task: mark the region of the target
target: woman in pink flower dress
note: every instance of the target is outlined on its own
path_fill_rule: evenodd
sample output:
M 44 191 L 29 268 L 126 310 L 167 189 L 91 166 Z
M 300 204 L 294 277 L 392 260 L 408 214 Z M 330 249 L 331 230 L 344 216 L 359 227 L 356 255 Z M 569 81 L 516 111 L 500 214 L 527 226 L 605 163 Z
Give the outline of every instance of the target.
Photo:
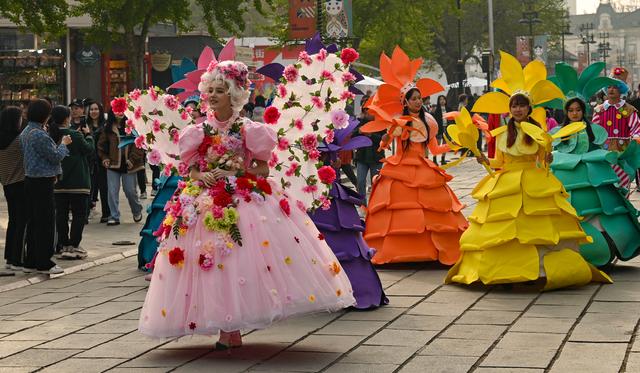
M 276 143 L 275 132 L 264 125 L 238 116 L 239 112 L 248 99 L 247 67 L 239 62 L 225 61 L 211 66 L 202 76 L 199 88 L 208 109 L 208 119 L 205 123 L 187 126 L 179 136 L 181 173 L 190 176 L 180 183 L 176 192 L 165 208 L 167 215 L 157 233 L 161 241 L 152 278 L 139 323 L 139 332 L 152 337 L 177 337 L 194 334 L 214 335 L 220 333 L 217 349 L 241 346 L 240 329 L 265 328 L 274 322 L 294 315 L 322 311 L 335 311 L 355 304 L 351 286 L 338 261 L 307 215 L 297 208 L 291 208 L 288 199 L 275 184 L 264 178 L 268 175 L 267 161 Z

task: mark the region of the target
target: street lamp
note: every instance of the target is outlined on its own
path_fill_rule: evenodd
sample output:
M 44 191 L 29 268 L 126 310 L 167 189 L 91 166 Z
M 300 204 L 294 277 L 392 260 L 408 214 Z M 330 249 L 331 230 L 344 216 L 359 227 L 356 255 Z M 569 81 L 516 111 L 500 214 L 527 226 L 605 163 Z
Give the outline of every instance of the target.
M 562 48 L 562 61 L 565 62 L 565 36 L 573 34 L 570 31 L 570 18 L 568 10 L 565 9 L 562 19 L 562 28 L 561 32 Z
M 456 0 L 458 12 L 457 26 L 458 26 L 457 30 L 458 46 L 458 58 L 456 66 L 456 72 L 458 76 L 458 95 L 464 93 L 464 89 L 465 71 L 462 53 L 462 47 L 461 24 L 461 0 Z
M 585 24 L 580 24 L 580 36 L 581 40 L 580 44 L 586 45 L 587 61 L 587 65 L 591 64 L 590 63 L 590 45 L 595 43 L 593 32 L 591 32 L 594 28 L 593 23 L 589 23 Z
M 533 6 L 536 0 L 523 0 L 523 2 L 525 9 L 522 14 L 522 17 L 519 21 L 520 24 L 529 24 L 529 34 L 530 38 L 529 47 L 530 60 L 533 60 L 534 35 L 533 30 L 533 25 L 536 24 L 543 23 L 538 17 L 538 12 L 533 9 Z
M 604 72 L 605 77 L 606 75 L 606 59 L 610 56 L 608 52 L 611 50 L 610 45 L 611 44 L 607 41 L 609 37 L 609 33 L 607 32 L 599 32 L 599 38 L 603 40 L 598 44 L 598 51 L 600 55 L 603 59 L 603 61 L 605 65 Z

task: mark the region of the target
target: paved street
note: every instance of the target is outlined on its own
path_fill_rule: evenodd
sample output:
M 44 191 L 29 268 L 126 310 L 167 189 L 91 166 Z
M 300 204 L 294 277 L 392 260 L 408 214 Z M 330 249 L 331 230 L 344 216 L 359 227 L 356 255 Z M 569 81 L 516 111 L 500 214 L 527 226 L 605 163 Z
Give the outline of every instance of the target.
M 62 262 L 72 272 L 51 280 L 41 276 L 3 277 L 0 286 L 20 288 L 0 292 L 0 372 L 168 372 L 377 372 L 578 372 L 640 372 L 640 344 L 637 340 L 640 304 L 640 260 L 618 264 L 609 271 L 616 282 L 611 285 L 594 285 L 545 293 L 537 293 L 525 285 L 512 287 L 466 287 L 441 284 L 447 269 L 434 263 L 385 267 L 379 273 L 390 299 L 388 306 L 369 312 L 347 311 L 331 314 L 319 314 L 285 321 L 265 330 L 244 332 L 244 347 L 230 352 L 211 351 L 216 338 L 188 337 L 177 340 L 150 340 L 137 332 L 137 320 L 147 287 L 142 273 L 136 269 L 135 246 L 113 246 L 112 242 L 122 240 L 137 241 L 140 225 L 129 223 L 116 228 L 107 228 L 97 223 L 89 224 L 83 245 L 90 251 L 90 258 L 81 264 L 88 269 L 80 271 L 77 262 Z M 463 202 L 468 204 L 465 215 L 474 207 L 469 193 L 484 171 L 471 160 L 450 172 L 457 177 L 451 185 Z M 637 192 L 632 198 L 638 207 Z

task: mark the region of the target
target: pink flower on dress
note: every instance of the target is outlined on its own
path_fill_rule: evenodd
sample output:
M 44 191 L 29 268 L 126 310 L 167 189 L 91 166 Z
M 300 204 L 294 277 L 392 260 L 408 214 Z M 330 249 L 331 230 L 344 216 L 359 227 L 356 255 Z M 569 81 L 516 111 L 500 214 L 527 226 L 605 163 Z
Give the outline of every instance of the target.
M 161 129 L 161 124 L 159 120 L 158 119 L 154 119 L 152 125 L 152 131 L 155 132 L 159 132 Z
M 304 62 L 307 66 L 311 65 L 312 61 L 311 57 L 309 55 L 306 51 L 302 51 L 299 55 L 299 59 Z
M 355 49 L 351 48 L 346 48 L 341 51 L 340 57 L 344 65 L 347 65 L 351 63 L 356 61 L 359 57 L 359 54 Z
M 321 78 L 329 81 L 334 82 L 335 80 L 332 74 L 332 73 L 327 70 L 323 70 L 321 73 Z
M 288 92 L 287 91 L 286 86 L 285 88 L 284 84 L 279 84 L 278 87 L 278 93 L 281 98 L 285 98 L 286 97 Z
M 127 125 L 124 130 L 127 135 L 131 135 L 132 131 L 132 127 L 128 127 Z
M 268 124 L 276 124 L 281 115 L 277 107 L 273 106 L 269 106 L 264 112 L 263 117 L 264 122 Z
M 182 120 L 188 120 L 189 116 L 189 112 L 191 111 L 188 110 L 186 110 L 182 112 L 180 116 Z M 189 106 L 188 109 L 191 109 L 192 110 Z
M 312 96 L 311 99 L 312 104 L 317 108 L 320 109 L 324 108 L 324 103 L 322 99 L 320 97 L 316 96 Z
M 190 170 L 188 164 L 184 162 L 180 162 L 178 166 L 178 173 L 183 177 L 188 175 Z
M 325 132 L 326 138 L 325 136 L 325 140 L 327 143 L 331 143 L 335 140 L 334 139 L 335 134 L 333 130 L 329 129 L 328 128 Z
M 202 269 L 206 271 L 210 270 L 215 264 L 215 261 L 213 255 L 209 253 L 201 253 L 199 256 L 198 263 L 201 268 Z
M 325 61 L 325 60 L 327 56 L 327 52 L 323 47 L 317 54 L 316 59 L 319 61 Z
M 178 144 L 179 140 L 179 131 L 175 128 L 171 130 L 172 141 L 174 144 Z
M 180 104 L 176 97 L 172 95 L 166 95 L 164 98 L 164 103 L 166 107 L 173 111 L 177 110 L 178 109 Z
M 302 191 L 306 193 L 313 193 L 317 192 L 318 189 L 316 185 L 306 185 L 306 186 L 302 188 Z
M 141 135 L 135 138 L 134 143 L 137 148 L 142 148 L 140 149 L 146 148 L 145 136 Z
M 296 203 L 296 205 L 301 211 L 306 213 L 306 208 L 303 202 L 299 200 L 297 200 Z
M 213 207 L 212 212 L 215 219 L 219 219 L 223 218 L 224 214 L 223 208 L 217 205 Z
M 155 87 L 149 87 L 149 94 L 153 101 L 157 101 L 158 97 L 158 95 L 154 88 Z
M 301 141 L 302 149 L 308 152 L 316 149 L 318 144 L 318 142 L 317 137 L 315 133 L 311 133 L 304 135 Z
M 156 149 L 152 149 L 147 155 L 147 159 L 149 164 L 154 166 L 160 164 L 162 158 L 161 155 L 160 151 Z
M 331 184 L 336 178 L 336 173 L 332 166 L 322 166 L 318 171 L 318 178 L 319 176 L 321 182 L 325 184 Z
M 268 166 L 271 167 L 275 167 L 279 160 L 277 155 L 274 151 L 273 153 L 272 151 L 271 156 L 268 162 Z
M 127 102 L 126 98 L 122 97 L 118 97 L 120 98 L 115 98 L 110 102 L 111 108 L 114 114 L 119 115 L 123 115 L 127 108 Z
M 354 82 L 356 78 L 355 75 L 350 72 L 346 72 L 342 75 L 342 79 L 343 83 Z
M 129 93 L 129 97 L 133 100 L 136 101 L 140 98 L 141 94 L 141 93 L 140 89 L 135 88 L 133 91 Z
M 327 210 L 329 209 L 331 205 L 331 200 L 324 195 L 320 197 L 319 200 L 321 203 L 321 209 L 323 210 Z
M 142 108 L 141 106 L 137 106 L 134 111 L 134 118 L 137 120 L 141 119 L 142 115 Z
M 294 122 L 294 127 L 300 130 L 304 129 L 303 128 L 303 121 L 300 119 L 295 119 Z
M 316 149 L 309 151 L 308 154 L 310 160 L 317 161 L 320 157 L 320 152 Z
M 351 99 L 352 101 L 355 97 L 355 94 L 347 90 L 348 91 L 345 91 L 341 94 L 340 99 L 344 101 L 347 100 Z
M 125 125 L 128 127 L 134 127 L 134 123 L 132 119 L 131 120 L 130 118 L 126 120 Z
M 295 82 L 297 79 L 299 74 L 298 71 L 294 65 L 288 65 L 284 70 L 283 75 L 288 82 Z
M 289 177 L 295 174 L 296 172 L 299 168 L 300 167 L 298 163 L 296 162 L 292 162 L 290 165 L 289 169 L 285 172 L 285 175 Z
M 334 126 L 338 129 L 342 129 L 346 127 L 347 127 L 349 120 L 349 116 L 345 111 L 341 109 L 337 109 L 337 110 L 331 112 L 330 117 L 331 115 L 331 121 Z
M 290 145 L 290 144 L 287 138 L 285 137 L 280 137 L 278 140 L 278 144 L 277 146 L 279 150 L 283 151 L 288 149 Z
M 171 176 L 172 164 L 166 164 L 164 168 L 162 173 L 166 176 Z

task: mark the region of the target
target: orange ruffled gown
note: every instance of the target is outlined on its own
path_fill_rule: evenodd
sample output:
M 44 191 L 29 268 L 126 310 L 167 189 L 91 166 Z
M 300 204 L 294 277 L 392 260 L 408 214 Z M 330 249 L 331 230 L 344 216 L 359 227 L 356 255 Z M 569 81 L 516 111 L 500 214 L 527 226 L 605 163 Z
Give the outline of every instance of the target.
M 426 157 L 425 147 L 435 155 L 448 151 L 448 145 L 438 145 L 435 137 L 438 131 L 435 121 L 429 124 L 429 139 L 424 138 L 425 126 L 417 117 L 412 124 L 417 131 L 411 131 L 409 138 L 404 142 L 397 139 L 397 153 L 385 159 L 378 180 L 374 183 L 368 207 L 364 237 L 368 245 L 377 251 L 372 260 L 374 264 L 401 262 L 439 261 L 444 264 L 454 264 L 460 256 L 459 238 L 469 224 L 461 212 L 463 205 L 446 183 L 453 178 Z

